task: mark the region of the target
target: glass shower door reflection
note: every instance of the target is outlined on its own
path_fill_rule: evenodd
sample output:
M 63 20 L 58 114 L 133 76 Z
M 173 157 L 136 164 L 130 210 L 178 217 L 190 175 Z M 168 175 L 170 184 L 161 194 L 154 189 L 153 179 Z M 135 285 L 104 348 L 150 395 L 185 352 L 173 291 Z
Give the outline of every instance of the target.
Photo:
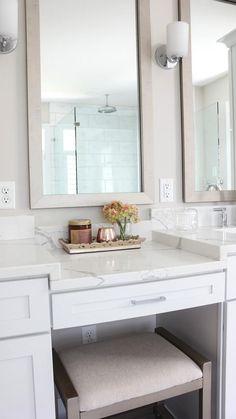
M 71 112 L 55 123 L 43 125 L 43 167 L 44 189 L 44 194 L 77 194 L 77 181 L 76 158 L 76 152 L 75 129 L 73 112 Z
M 221 101 L 223 102 L 216 102 L 211 105 L 199 110 L 195 112 L 194 119 L 195 156 L 195 191 L 215 191 L 231 189 L 233 181 L 233 175 L 231 167 L 232 145 L 230 122 L 229 107 L 227 102 Z

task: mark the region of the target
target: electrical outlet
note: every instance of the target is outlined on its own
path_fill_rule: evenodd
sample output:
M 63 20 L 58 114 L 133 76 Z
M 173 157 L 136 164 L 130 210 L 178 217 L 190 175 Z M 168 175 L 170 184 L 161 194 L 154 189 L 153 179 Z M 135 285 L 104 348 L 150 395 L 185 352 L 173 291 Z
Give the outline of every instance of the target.
M 11 182 L 5 181 L 7 182 L 0 182 L 0 209 L 8 209 L 15 208 L 15 182 Z
M 86 326 L 82 327 L 82 342 L 83 344 L 87 344 L 91 343 L 96 342 L 97 338 L 96 327 L 96 325 L 89 325 L 91 326 Z
M 160 197 L 160 202 L 173 202 L 173 179 L 167 179 L 161 178 L 159 183 Z

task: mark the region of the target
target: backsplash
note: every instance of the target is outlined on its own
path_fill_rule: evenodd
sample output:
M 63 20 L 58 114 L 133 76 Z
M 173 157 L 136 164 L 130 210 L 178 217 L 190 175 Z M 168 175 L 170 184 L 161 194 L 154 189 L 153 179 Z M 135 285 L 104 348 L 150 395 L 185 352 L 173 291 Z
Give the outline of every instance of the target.
M 35 221 L 34 216 L 5 216 L 0 218 L 0 240 L 7 240 L 28 239 L 33 238 L 35 234 Z
M 35 221 L 34 216 L 30 216 L 6 216 L 0 217 L 0 240 L 6 240 L 29 239 L 35 237 L 40 245 L 46 246 L 50 248 L 55 247 L 60 247 L 58 240 L 61 238 L 66 239 L 68 238 L 68 225 L 63 225 L 37 226 L 35 229 Z M 152 230 L 159 230 L 174 229 L 176 226 L 176 210 L 187 208 L 194 208 L 198 214 L 198 226 L 200 227 L 217 225 L 215 223 L 215 215 L 212 209 L 217 206 L 197 206 L 193 207 L 181 206 L 182 207 L 162 208 L 164 207 L 150 209 L 150 220 L 143 220 L 136 224 L 132 224 L 132 234 L 147 238 L 145 240 L 151 240 L 152 236 Z M 226 208 L 227 214 L 227 221 L 228 225 L 236 225 L 236 205 L 222 205 L 223 208 Z M 97 231 L 99 227 L 107 225 L 106 223 L 93 223 L 93 237 L 96 237 Z
M 198 227 L 211 226 L 216 226 L 216 219 L 213 209 L 220 207 L 218 206 L 208 206 L 191 206 L 193 207 L 186 206 L 167 208 L 157 208 L 151 209 L 152 228 L 161 230 L 166 229 L 174 229 L 176 226 L 176 213 L 179 209 L 183 210 L 184 208 L 188 209 L 192 208 L 197 211 L 198 217 Z M 227 225 L 236 225 L 236 205 L 224 205 L 219 206 L 225 209 L 226 207 L 227 215 Z
M 142 221 L 137 224 L 132 224 L 132 234 L 139 235 L 147 240 L 152 240 L 152 230 L 157 230 L 174 229 L 176 226 L 175 215 L 177 210 L 187 208 L 182 206 L 183 207 L 169 208 L 158 208 L 150 210 L 150 220 Z M 41 226 L 36 229 L 37 236 L 41 244 L 46 245 L 60 247 L 58 240 L 59 238 L 68 239 L 68 226 Z M 213 210 L 214 206 L 205 206 L 203 207 L 190 207 L 197 210 L 198 216 L 198 223 L 199 227 L 209 226 L 213 226 L 214 216 Z M 222 206 L 227 209 L 228 223 L 230 225 L 236 225 L 236 206 L 230 205 Z M 93 223 L 93 237 L 96 237 L 97 231 L 99 227 L 107 225 L 106 223 Z
M 68 239 L 68 226 L 61 226 L 41 226 L 36 228 L 35 232 L 37 240 L 39 244 L 51 247 L 61 247 L 58 241 L 61 238 Z M 139 235 L 147 240 L 151 240 L 152 236 L 152 223 L 151 219 L 146 221 L 142 221 L 137 224 L 132 224 L 131 229 L 133 235 Z M 103 223 L 95 224 L 92 225 L 93 237 L 96 237 L 98 228 L 109 224 Z

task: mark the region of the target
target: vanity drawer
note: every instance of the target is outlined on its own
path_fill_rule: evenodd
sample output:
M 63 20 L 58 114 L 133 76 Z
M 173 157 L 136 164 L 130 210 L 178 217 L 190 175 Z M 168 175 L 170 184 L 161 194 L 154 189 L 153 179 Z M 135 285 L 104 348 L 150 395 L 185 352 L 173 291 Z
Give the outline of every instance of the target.
M 100 323 L 145 316 L 149 315 L 216 303 L 224 300 L 225 286 L 225 273 L 219 273 L 174 279 L 164 280 L 159 280 L 144 283 L 105 288 L 56 294 L 52 294 L 52 306 L 53 328 L 56 329 Z
M 0 338 L 23 335 L 36 333 L 50 330 L 49 300 L 48 293 L 48 282 L 47 278 L 36 278 L 38 279 L 21 280 L 0 282 Z
M 226 298 L 227 300 L 234 299 L 236 298 L 236 256 L 232 256 L 227 258 L 227 271 L 226 294 Z

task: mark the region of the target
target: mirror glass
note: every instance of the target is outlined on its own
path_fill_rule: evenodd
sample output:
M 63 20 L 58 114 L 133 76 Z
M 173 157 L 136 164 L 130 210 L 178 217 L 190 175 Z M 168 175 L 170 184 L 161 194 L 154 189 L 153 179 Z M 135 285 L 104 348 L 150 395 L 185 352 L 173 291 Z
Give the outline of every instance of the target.
M 205 191 L 210 192 L 236 190 L 235 172 L 236 166 L 235 141 L 236 136 L 235 127 L 236 112 L 234 108 L 236 79 L 236 6 L 230 3 L 213 0 L 190 0 L 191 26 L 192 68 L 193 96 L 193 105 L 194 127 L 193 126 L 195 169 L 195 192 Z
M 139 105 L 136 0 L 39 0 L 40 27 L 41 89 L 42 121 L 43 195 L 80 194 L 126 192 L 141 192 L 141 153 Z

